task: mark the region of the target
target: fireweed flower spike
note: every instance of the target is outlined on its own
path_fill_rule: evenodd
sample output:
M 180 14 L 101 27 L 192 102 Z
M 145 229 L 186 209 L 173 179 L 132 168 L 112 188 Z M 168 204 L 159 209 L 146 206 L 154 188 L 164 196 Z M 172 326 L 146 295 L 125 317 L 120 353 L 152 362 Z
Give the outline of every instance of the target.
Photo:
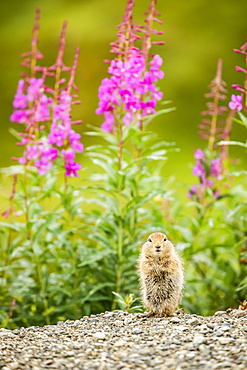
M 236 71 L 244 73 L 245 77 L 244 78 L 244 85 L 235 84 L 231 86 L 242 94 L 240 95 L 232 95 L 229 103 L 229 107 L 231 111 L 226 121 L 224 132 L 222 136 L 222 141 L 227 141 L 229 140 L 232 123 L 232 119 L 236 113 L 242 111 L 242 110 L 247 111 L 247 55 L 247 42 L 245 42 L 240 49 L 234 49 L 234 51 L 241 54 L 245 56 L 245 67 L 236 66 Z M 227 163 L 228 155 L 228 145 L 222 145 L 221 150 L 221 155 L 223 162 Z M 224 172 L 227 173 L 227 169 L 224 169 Z
M 96 111 L 96 114 L 103 114 L 105 120 L 100 128 L 104 131 L 114 132 L 114 128 L 120 120 L 122 125 L 128 125 L 133 122 L 140 126 L 143 118 L 155 112 L 157 102 L 161 100 L 163 95 L 156 86 L 157 81 L 165 76 L 160 68 L 163 62 L 159 55 L 154 55 L 148 63 L 147 58 L 150 47 L 150 41 L 151 34 L 156 31 L 150 28 L 150 22 L 156 21 L 155 1 L 152 1 L 150 7 L 152 15 L 147 17 L 148 26 L 138 27 L 132 22 L 132 9 L 135 1 L 128 0 L 126 9 L 122 24 L 119 26 L 118 40 L 112 44 L 112 52 L 117 53 L 118 57 L 111 61 L 108 71 L 110 77 L 102 80 L 102 84 L 99 88 L 99 106 Z M 136 35 L 135 31 L 140 31 L 144 33 L 145 41 L 146 45 L 148 35 L 149 44 L 141 50 L 134 46 L 135 41 L 140 37 Z
M 192 171 L 193 176 L 199 177 L 199 182 L 198 186 L 193 185 L 188 193 L 188 197 L 192 200 L 195 195 L 201 202 L 203 200 L 205 193 L 207 189 L 211 189 L 216 200 L 219 196 L 219 191 L 216 187 L 217 185 L 216 181 L 221 181 L 223 177 L 223 166 L 221 157 L 209 159 L 201 149 L 197 149 L 194 154 L 195 160 L 196 158 L 196 163 Z
M 134 0 L 128 0 L 125 10 L 122 23 L 116 27 L 120 29 L 119 30 L 117 34 L 118 38 L 116 41 L 111 43 L 111 48 L 110 52 L 116 54 L 120 60 L 127 60 L 128 56 L 129 48 L 130 50 L 132 46 L 134 46 L 135 41 L 141 37 L 136 34 L 137 29 L 137 25 L 133 22 L 132 18 L 132 13 L 135 2 Z M 109 62 L 111 61 L 107 61 L 105 62 Z
M 78 92 L 78 89 L 74 82 L 74 79 L 78 62 L 79 52 L 79 48 L 76 49 L 73 65 L 70 74 L 69 82 L 67 87 L 60 87 L 65 81 L 65 79 L 61 79 L 61 72 L 67 72 L 71 68 L 66 66 L 63 61 L 65 42 L 65 38 L 67 23 L 65 20 L 62 29 L 57 58 L 55 64 L 49 68 L 49 71 L 54 71 L 55 83 L 54 90 L 51 91 L 54 97 L 52 110 L 53 114 L 53 118 L 50 132 L 48 136 L 48 144 L 58 149 L 56 150 L 61 150 L 61 155 L 63 159 L 65 168 L 66 169 L 65 176 L 70 177 L 74 176 L 79 177 L 77 171 L 81 168 L 80 164 L 74 161 L 77 152 L 82 153 L 84 149 L 82 143 L 80 143 L 81 135 L 77 133 L 71 128 L 72 124 L 77 124 L 82 122 L 80 121 L 71 121 L 71 106 L 74 104 L 81 104 L 79 100 L 73 102 L 73 98 L 77 98 L 77 94 L 72 94 L 72 87 Z
M 108 70 L 111 77 L 103 80 L 99 90 L 99 107 L 96 111 L 97 114 L 104 114 L 105 120 L 101 127 L 105 131 L 111 132 L 116 118 L 120 119 L 120 108 L 126 113 L 123 117 L 122 122 L 127 125 L 135 119 L 138 123 L 142 116 L 145 116 L 154 113 L 157 101 L 161 100 L 163 95 L 157 88 L 155 84 L 159 79 L 163 78 L 163 72 L 158 68 L 162 65 L 162 60 L 157 54 L 150 63 L 150 70 L 145 72 L 145 58 L 136 50 L 132 50 L 132 56 L 125 62 L 118 59 L 113 60 Z M 145 95 L 145 101 L 143 98 Z
M 50 160 L 54 157 L 54 151 L 49 149 L 45 144 L 44 140 L 40 140 L 40 130 L 44 129 L 43 123 L 50 120 L 50 110 L 52 102 L 52 98 L 47 97 L 45 93 L 45 89 L 46 67 L 39 67 L 36 62 L 44 57 L 37 48 L 40 12 L 39 8 L 37 8 L 36 13 L 35 22 L 33 30 L 33 36 L 31 44 L 31 51 L 21 55 L 24 59 L 21 64 L 30 70 L 30 74 L 26 73 L 22 73 L 23 79 L 19 80 L 17 91 L 13 103 L 14 111 L 10 118 L 10 121 L 25 125 L 25 132 L 18 135 L 22 137 L 21 142 L 16 144 L 25 146 L 22 157 L 18 159 L 20 163 L 26 165 L 32 164 L 36 166 L 40 172 L 39 161 L 43 163 L 43 171 L 45 167 L 50 168 L 51 166 Z M 36 72 L 37 70 L 43 74 L 40 78 L 36 78 Z
M 24 145 L 25 149 L 21 158 L 18 159 L 20 164 L 35 166 L 38 170 L 39 175 L 44 175 L 53 165 L 57 157 L 61 156 L 64 161 L 66 176 L 78 176 L 77 171 L 81 168 L 80 164 L 73 161 L 77 152 L 83 152 L 83 144 L 80 143 L 81 135 L 75 132 L 70 125 L 80 123 L 81 121 L 71 122 L 71 104 L 80 104 L 80 101 L 72 101 L 72 97 L 77 97 L 77 95 L 71 93 L 72 87 L 78 90 L 74 83 L 74 79 L 79 53 L 79 47 L 76 51 L 75 58 L 71 71 L 68 86 L 61 88 L 66 79 L 60 77 L 61 72 L 67 72 L 71 68 L 64 65 L 63 60 L 66 28 L 67 22 L 64 22 L 61 34 L 58 56 L 54 65 L 50 67 L 41 67 L 36 64 L 37 59 L 41 59 L 43 56 L 37 49 L 39 22 L 39 9 L 37 9 L 33 32 L 32 51 L 23 55 L 25 59 L 22 64 L 26 67 L 31 69 L 31 75 L 24 74 L 24 78 L 19 81 L 17 90 L 13 103 L 14 111 L 10 118 L 11 121 L 25 125 L 25 133 L 18 134 L 23 138 L 18 145 Z M 52 120 L 49 136 L 40 136 L 40 131 L 45 129 L 44 123 Z M 46 76 L 55 77 L 55 88 L 53 89 L 45 85 L 45 80 Z M 37 78 L 35 73 L 42 73 L 42 77 Z M 54 97 L 48 97 L 47 93 L 51 93 Z
M 235 52 L 245 55 L 245 68 L 241 68 L 243 67 L 236 66 L 236 70 L 245 74 L 245 78 L 244 85 L 235 84 L 231 86 L 238 91 L 239 91 L 245 95 L 245 103 L 244 101 L 242 102 L 244 106 L 247 106 L 247 41 L 239 48 L 241 49 L 234 49 Z
M 62 90 L 58 98 L 60 104 L 53 104 L 53 120 L 50 133 L 48 136 L 48 144 L 54 146 L 58 148 L 62 148 L 61 153 L 63 158 L 66 171 L 65 175 L 70 177 L 71 176 L 79 176 L 77 172 L 81 167 L 80 164 L 75 162 L 74 159 L 77 151 L 78 152 L 82 153 L 84 149 L 83 145 L 80 141 L 81 135 L 75 132 L 70 126 L 74 123 L 81 123 L 81 121 L 75 122 L 71 121 L 71 106 L 73 103 L 78 104 L 78 101 L 73 102 L 71 97 L 78 97 L 75 95 L 71 96 L 71 90 L 74 85 L 74 78 L 77 65 L 78 61 L 79 52 L 79 48 L 77 48 L 72 69 L 71 68 L 70 78 L 66 90 Z
M 220 105 L 220 102 L 226 100 L 226 95 L 227 91 L 225 87 L 226 83 L 222 79 L 222 61 L 220 58 L 218 61 L 216 76 L 212 81 L 209 86 L 211 90 L 209 93 L 205 94 L 205 98 L 213 98 L 213 101 L 207 102 L 208 110 L 202 112 L 202 116 L 210 116 L 203 119 L 201 124 L 199 126 L 199 132 L 198 132 L 202 139 L 208 140 L 208 148 L 211 153 L 216 146 L 216 142 L 222 138 L 224 120 L 219 120 L 219 117 L 224 115 L 228 108 L 223 105 Z
M 153 28 L 153 23 L 156 22 L 162 25 L 164 23 L 157 17 L 160 17 L 160 13 L 157 11 L 156 6 L 157 0 L 151 0 L 151 2 L 147 10 L 147 11 L 143 14 L 147 16 L 145 20 L 146 25 L 140 26 L 140 28 L 144 34 L 144 38 L 142 46 L 142 50 L 145 57 L 145 61 L 147 62 L 149 56 L 149 52 L 153 44 L 163 45 L 165 41 L 152 41 L 151 39 L 152 35 L 156 34 L 157 35 L 162 35 L 164 31 L 159 31 Z
M 39 131 L 45 127 L 38 124 L 41 122 L 45 122 L 50 120 L 50 110 L 52 102 L 52 99 L 47 97 L 44 93 L 44 82 L 43 78 L 33 78 L 28 79 L 29 84 L 26 89 L 26 94 L 24 94 L 24 81 L 20 80 L 13 104 L 14 108 L 16 108 L 10 118 L 13 121 L 25 124 L 26 128 L 25 130 L 29 134 L 18 134 L 23 138 L 19 144 L 20 145 L 24 145 L 25 149 L 21 158 L 19 158 L 19 163 L 25 165 L 32 164 L 37 168 L 40 175 L 45 174 L 47 170 L 51 168 L 54 161 L 58 154 L 57 150 L 48 146 L 46 140 L 42 139 L 38 139 Z
M 202 116 L 209 116 L 203 119 L 202 124 L 199 125 L 199 134 L 202 139 L 208 140 L 208 148 L 204 153 L 201 149 L 197 149 L 194 154 L 196 162 L 192 172 L 193 175 L 199 178 L 199 182 L 198 186 L 193 185 L 187 195 L 192 199 L 195 197 L 202 203 L 205 197 L 207 189 L 210 188 L 213 193 L 214 198 L 218 200 L 220 193 L 218 187 L 220 182 L 223 178 L 223 174 L 227 174 L 227 166 L 228 150 L 226 145 L 220 147 L 216 145 L 219 140 L 228 140 L 231 132 L 232 120 L 236 110 L 241 110 L 241 97 L 235 97 L 233 94 L 231 103 L 229 104 L 230 108 L 235 110 L 229 112 L 228 108 L 220 103 L 225 100 L 227 91 L 225 87 L 226 83 L 222 79 L 222 60 L 219 58 L 217 69 L 216 76 L 209 86 L 211 91 L 204 95 L 208 98 L 213 98 L 213 101 L 207 102 L 208 111 L 202 111 Z M 222 119 L 225 115 L 228 110 L 227 117 Z M 225 187 L 229 187 L 226 183 Z

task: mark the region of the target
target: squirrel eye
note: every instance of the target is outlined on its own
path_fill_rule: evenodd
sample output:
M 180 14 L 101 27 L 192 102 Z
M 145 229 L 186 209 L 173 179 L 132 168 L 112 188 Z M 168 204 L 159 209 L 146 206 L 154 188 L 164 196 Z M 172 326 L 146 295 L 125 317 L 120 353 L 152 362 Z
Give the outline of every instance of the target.
M 165 241 L 168 239 L 165 237 L 164 240 Z
M 148 242 L 152 242 L 151 238 L 148 238 Z

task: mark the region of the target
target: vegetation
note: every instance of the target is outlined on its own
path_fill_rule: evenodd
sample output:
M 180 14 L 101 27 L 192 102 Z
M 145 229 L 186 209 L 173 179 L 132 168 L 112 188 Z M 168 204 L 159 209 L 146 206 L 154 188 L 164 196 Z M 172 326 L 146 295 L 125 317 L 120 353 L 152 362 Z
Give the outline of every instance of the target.
M 76 93 L 75 76 L 79 54 L 77 47 L 72 68 L 64 66 L 66 21 L 62 29 L 57 59 L 52 66 L 38 65 L 44 57 L 38 49 L 39 9 L 37 10 L 30 52 L 24 54 L 22 65 L 28 69 L 19 82 L 13 104 L 14 110 L 10 120 L 24 126 L 20 133 L 11 130 L 23 147 L 21 158 L 13 158 L 18 163 L 1 171 L 14 179 L 8 207 L 3 214 L 5 220 L 0 223 L 0 290 L 0 318 L 2 326 L 11 328 L 55 323 L 59 320 L 74 319 L 93 313 L 121 308 L 131 311 L 140 309 L 139 283 L 136 267 L 140 247 L 149 233 L 160 230 L 168 234 L 184 261 L 186 278 L 183 305 L 187 311 L 199 314 L 209 314 L 244 301 L 247 293 L 247 257 L 246 172 L 232 162 L 229 148 L 233 145 L 241 146 L 245 151 L 247 143 L 230 140 L 232 123 L 247 126 L 246 68 L 236 68 L 245 74 L 245 85 L 233 85 L 240 95 L 232 95 L 231 102 L 226 105 L 227 91 L 222 76 L 222 60 L 218 62 L 216 77 L 210 85 L 209 100 L 200 129 L 200 137 L 207 143 L 204 150 L 194 148 L 195 163 L 193 173 L 198 183 L 188 187 L 188 200 L 180 200 L 176 194 L 175 177 L 165 182 L 162 173 L 170 151 L 178 150 L 174 143 L 161 141 L 157 133 L 152 133 L 152 122 L 156 116 L 173 111 L 170 101 L 162 101 L 163 95 L 157 84 L 164 76 L 161 56 L 152 54 L 152 44 L 164 44 L 155 40 L 162 32 L 154 28 L 154 22 L 161 23 L 156 7 L 156 1 L 152 0 L 146 13 L 144 25 L 136 25 L 132 15 L 134 0 L 129 0 L 116 40 L 111 46 L 115 57 L 109 62 L 108 77 L 103 80 L 99 89 L 99 106 L 96 113 L 105 116 L 101 128 L 91 127 L 87 135 L 98 137 L 98 144 L 84 149 L 80 135 L 72 127 L 81 121 L 72 121 L 72 104 L 79 104 Z M 93 166 L 86 170 L 75 160 L 77 153 L 82 153 L 91 160 Z M 236 51 L 247 58 L 247 43 Z M 239 176 L 243 179 L 241 186 L 234 179 Z

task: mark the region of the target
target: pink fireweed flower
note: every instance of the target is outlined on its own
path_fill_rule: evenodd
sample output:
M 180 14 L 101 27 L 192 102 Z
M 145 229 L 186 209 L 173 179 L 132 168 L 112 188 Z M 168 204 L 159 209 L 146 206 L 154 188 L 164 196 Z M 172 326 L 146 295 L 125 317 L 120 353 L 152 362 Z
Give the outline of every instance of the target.
M 40 148 L 40 159 L 35 161 L 35 165 L 38 170 L 39 175 L 44 175 L 53 165 L 53 163 L 56 159 L 58 155 L 58 150 L 55 148 L 48 147 L 42 146 Z
M 221 180 L 222 178 L 222 165 L 221 158 L 216 158 L 218 159 L 212 159 L 211 163 L 210 174 L 211 176 L 216 178 L 217 180 Z
M 28 110 L 19 109 L 17 110 L 13 110 L 15 111 L 11 114 L 10 119 L 11 122 L 15 122 L 19 124 L 24 124 L 28 122 L 30 114 L 30 111 Z
M 219 198 L 220 194 L 218 190 L 215 190 L 213 194 L 214 198 L 217 199 Z
M 193 168 L 192 174 L 197 177 L 199 177 L 200 181 L 198 185 L 192 185 L 190 189 L 187 194 L 190 199 L 193 199 L 195 195 L 199 201 L 203 201 L 203 199 L 208 189 L 212 189 L 213 195 L 215 199 L 218 199 L 220 195 L 219 191 L 217 188 L 217 184 L 213 178 L 214 178 L 218 181 L 222 180 L 223 176 L 223 170 L 221 158 L 215 158 L 208 162 L 203 151 L 201 149 L 197 149 L 194 154 L 196 160 L 196 164 Z M 202 159 L 204 163 L 201 162 Z M 210 172 L 208 169 L 209 166 Z
M 194 154 L 194 158 L 198 160 L 202 160 L 204 161 L 206 160 L 205 155 L 205 153 L 200 149 L 196 149 L 198 150 L 195 150 Z
M 111 132 L 114 125 L 114 115 L 108 112 L 105 112 L 104 117 L 105 117 L 105 121 L 101 126 L 102 131 L 108 132 L 109 133 Z
M 69 143 L 71 147 L 71 149 L 75 151 L 76 152 L 80 152 L 81 154 L 84 150 L 84 147 L 82 143 L 80 142 L 81 136 L 78 132 L 77 134 L 73 129 L 70 129 L 69 132 Z
M 199 149 L 195 151 L 195 158 L 201 158 L 196 160 L 196 164 L 193 168 L 192 175 L 199 177 L 200 181 L 197 187 L 193 184 L 187 195 L 191 199 L 193 199 L 195 195 L 201 203 L 207 191 L 207 189 L 211 189 L 213 193 L 214 198 L 218 200 L 220 193 L 217 187 L 217 182 L 215 182 L 215 177 L 217 181 L 221 181 L 223 177 L 223 167 L 221 158 L 214 158 L 210 161 L 207 161 L 205 156 L 203 152 Z M 204 164 L 200 161 L 204 159 Z
M 214 185 L 214 181 L 212 180 L 207 180 L 206 185 L 207 188 L 212 188 Z
M 56 148 L 52 148 L 48 146 L 47 147 L 47 143 L 39 143 L 31 145 L 32 144 L 26 145 L 26 149 L 23 153 L 23 157 L 19 158 L 19 163 L 22 164 L 31 164 L 33 163 L 36 168 L 37 168 L 40 175 L 44 175 L 52 166 L 54 162 L 58 155 L 58 151 Z
M 122 122 L 127 125 L 134 121 L 138 122 L 142 117 L 154 113 L 157 102 L 162 99 L 163 95 L 157 88 L 155 84 L 159 79 L 163 78 L 164 74 L 159 68 L 162 64 L 162 59 L 159 55 L 155 55 L 149 64 L 150 68 L 146 72 L 145 58 L 137 48 L 131 50 L 131 53 L 127 61 L 116 59 L 112 60 L 108 72 L 112 77 L 103 79 L 99 91 L 99 106 L 96 111 L 96 114 L 103 114 L 105 119 L 101 127 L 103 131 L 111 132 L 115 122 L 115 118 L 120 119 L 121 112 L 125 112 Z
M 81 169 L 81 164 L 74 162 L 70 161 L 72 162 L 69 162 L 69 163 L 65 165 L 66 171 L 65 175 L 68 177 L 73 177 L 71 176 L 79 177 L 79 174 L 76 172 Z
M 66 91 L 62 91 L 59 97 L 59 104 L 54 105 L 53 110 L 53 122 L 51 126 L 51 130 L 48 136 L 48 144 L 62 149 L 61 154 L 64 158 L 65 167 L 66 171 L 65 176 L 79 176 L 77 172 L 82 166 L 77 163 L 73 161 L 76 155 L 76 152 L 82 153 L 84 150 L 83 144 L 80 142 L 81 136 L 80 134 L 75 132 L 71 127 L 71 117 L 70 115 L 72 100 L 71 96 L 68 95 Z
M 62 91 L 59 99 L 61 104 L 54 105 L 53 109 L 54 117 L 50 133 L 48 136 L 48 144 L 55 145 L 59 147 L 68 145 L 69 144 L 74 151 L 79 152 L 83 152 L 83 145 L 84 144 L 80 143 L 81 135 L 75 132 L 71 127 L 71 118 L 70 114 L 71 108 L 71 100 L 72 102 L 71 96 L 68 96 L 65 91 Z
M 35 162 L 35 166 L 38 170 L 39 175 L 44 175 L 48 170 L 52 168 L 53 165 L 52 162 L 48 161 L 49 160 L 45 157 L 43 157 L 39 160 L 38 160 Z
M 27 145 L 26 149 L 23 153 L 23 155 L 20 159 L 19 157 L 19 163 L 22 164 L 26 164 L 31 161 L 35 160 L 39 157 L 40 151 L 39 146 L 37 145 Z
M 39 105 L 38 109 L 34 112 L 34 117 L 35 121 L 43 122 L 46 121 L 50 120 L 50 110 L 52 103 L 52 98 L 48 98 L 45 94 L 42 94 L 40 98 Z
M 75 156 L 75 153 L 71 148 L 66 150 L 64 149 L 61 150 L 61 154 L 62 154 L 64 158 L 66 163 L 68 163 L 74 160 Z
M 29 82 L 29 85 L 27 89 L 27 100 L 30 102 L 34 101 L 41 98 L 43 91 L 43 84 L 44 82 L 42 78 L 31 78 Z
M 66 138 L 66 131 L 63 125 L 61 124 L 56 125 L 56 123 L 53 123 L 51 126 L 51 130 L 49 134 L 48 135 L 48 144 L 51 145 L 55 145 L 59 147 L 62 147 Z
M 24 93 L 25 87 L 25 83 L 23 79 L 19 80 L 16 94 L 14 98 L 13 104 L 14 110 L 10 118 L 11 121 L 21 124 L 25 124 L 29 127 L 33 125 L 36 122 L 42 122 L 50 120 L 50 110 L 52 103 L 52 99 L 47 97 L 44 93 L 44 80 L 41 78 L 37 79 L 35 78 L 31 78 L 27 87 L 27 94 Z
M 232 95 L 231 98 L 231 100 L 229 104 L 230 109 L 233 110 L 237 109 L 238 112 L 242 110 L 243 106 L 242 105 L 242 96 L 240 95 Z
M 196 193 L 197 191 L 197 189 L 196 185 L 193 184 L 191 187 L 191 190 L 190 190 L 192 193 Z
M 64 127 L 69 130 L 71 126 L 71 118 L 70 114 L 71 110 L 72 97 L 67 94 L 66 91 L 62 91 L 59 97 L 60 104 L 57 104 L 53 106 L 53 116 L 54 118 L 53 123 L 60 120 Z
M 74 177 L 79 177 L 77 171 L 81 169 L 81 164 L 74 162 L 75 154 L 74 150 L 70 148 L 70 149 L 65 150 L 64 148 L 61 152 L 62 156 L 63 155 L 65 163 L 65 167 L 66 171 L 65 175 L 69 177 L 76 176 Z
M 200 160 L 196 160 L 196 164 L 193 168 L 192 174 L 195 176 L 200 177 L 200 178 L 203 184 L 204 183 L 206 182 L 206 174 L 205 169 Z
M 13 103 L 13 107 L 16 109 L 25 109 L 27 105 L 27 97 L 24 93 L 25 82 L 22 78 L 21 80 L 19 80 L 16 94 L 15 95 Z
M 193 184 L 191 187 L 192 188 L 188 191 L 187 196 L 192 200 L 194 195 L 197 193 L 197 189 L 196 185 Z

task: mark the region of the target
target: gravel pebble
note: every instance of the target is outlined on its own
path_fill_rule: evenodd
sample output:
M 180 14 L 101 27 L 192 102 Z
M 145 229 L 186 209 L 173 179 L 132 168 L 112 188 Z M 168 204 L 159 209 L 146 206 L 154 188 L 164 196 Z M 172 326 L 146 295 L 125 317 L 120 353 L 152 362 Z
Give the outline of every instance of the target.
M 190 325 L 197 326 L 199 324 L 199 320 L 195 317 L 194 317 L 190 319 L 189 318 L 188 323 Z
M 96 315 L 86 316 L 77 321 L 67 320 L 65 322 L 59 321 L 57 325 L 49 325 L 42 327 L 31 327 L 12 330 L 0 329 L 0 370 L 45 369 L 68 369 L 103 370 L 112 369 L 123 370 L 134 369 L 138 370 L 147 369 L 161 370 L 172 369 L 247 369 L 247 361 L 246 345 L 247 335 L 247 315 L 239 310 L 219 311 L 214 316 L 208 317 L 187 314 L 180 310 L 171 318 L 148 318 L 135 314 L 129 314 L 123 311 L 115 312 L 107 312 Z
M 93 337 L 97 339 L 101 339 L 101 340 L 105 339 L 106 335 L 102 332 L 97 332 L 93 334 Z

